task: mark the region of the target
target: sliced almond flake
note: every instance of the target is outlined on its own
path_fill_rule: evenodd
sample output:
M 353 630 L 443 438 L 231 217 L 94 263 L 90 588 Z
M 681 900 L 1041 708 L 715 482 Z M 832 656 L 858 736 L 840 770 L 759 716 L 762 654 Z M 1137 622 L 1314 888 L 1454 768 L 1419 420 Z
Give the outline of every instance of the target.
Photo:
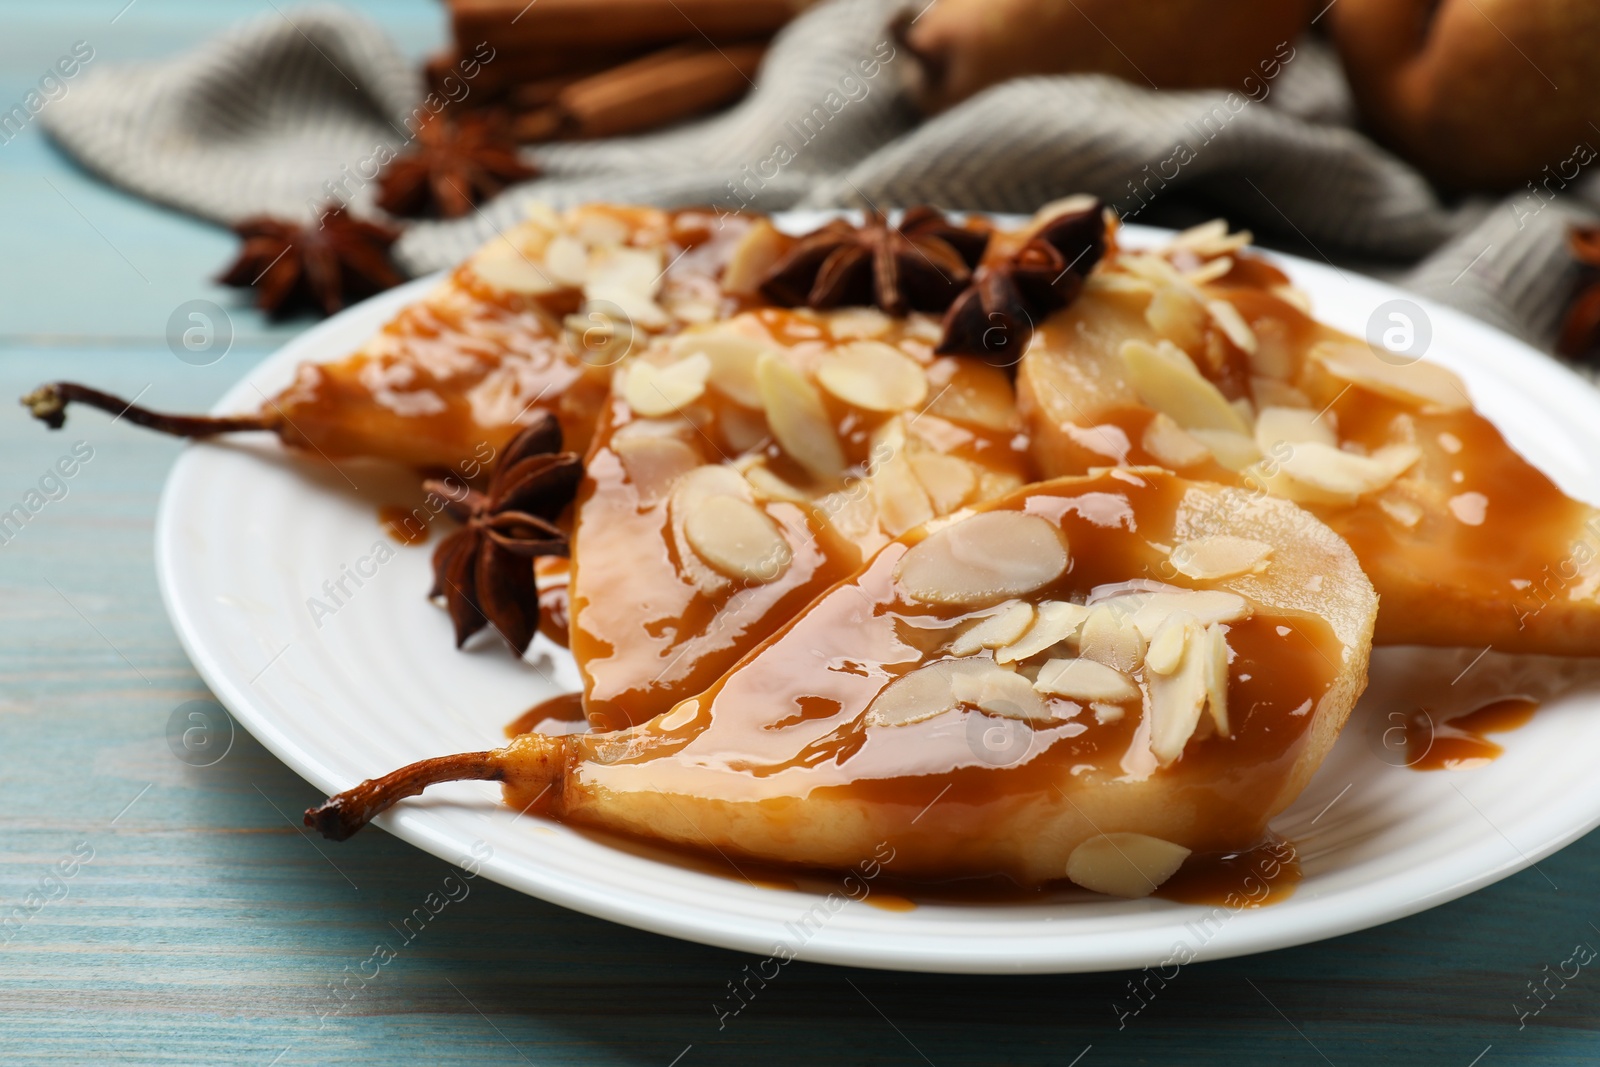
M 1118 268 L 1134 276 L 1155 284 L 1158 288 L 1173 285 L 1184 285 L 1182 276 L 1168 260 L 1157 254 L 1142 252 L 1126 252 L 1119 255 L 1115 261 Z
M 544 251 L 543 259 L 545 268 L 553 278 L 563 285 L 571 287 L 581 287 L 587 279 L 589 267 L 589 251 L 581 241 L 569 234 L 561 233 L 551 238 Z
M 1215 386 L 1201 375 L 1187 355 L 1169 342 L 1163 341 L 1154 347 L 1141 341 L 1131 340 L 1123 344 L 1121 354 L 1129 375 L 1130 382 L 1143 402 L 1172 418 L 1185 429 L 1225 430 L 1248 435 L 1250 426 Z
M 1352 502 L 1363 495 L 1380 490 L 1393 482 L 1421 458 L 1420 450 L 1410 445 L 1392 445 L 1381 448 L 1368 457 L 1313 442 L 1306 442 L 1294 446 L 1288 456 L 1279 461 L 1279 470 L 1288 479 L 1341 501 Z
M 697 554 L 720 573 L 730 578 L 763 584 L 774 580 L 786 570 L 792 558 L 792 551 L 775 522 L 753 502 L 730 495 L 719 495 L 703 500 L 687 515 L 684 528 L 686 539 Z
M 503 237 L 486 245 L 469 259 L 468 266 L 471 272 L 486 284 L 499 290 L 531 296 L 538 296 L 562 291 L 570 287 L 558 279 L 540 263 Z
M 1228 233 L 1226 220 L 1216 219 L 1181 232 L 1168 243 L 1167 252 L 1185 250 L 1203 257 L 1230 255 L 1248 246 L 1253 240 L 1252 231 L 1244 230 Z
M 1170 632 L 1176 629 L 1181 650 L 1180 660 L 1168 674 L 1147 670 L 1144 677 L 1150 730 L 1149 750 L 1161 766 L 1168 766 L 1177 760 L 1197 727 L 1207 699 L 1206 670 L 1207 657 L 1203 629 L 1192 616 L 1177 615 L 1170 618 L 1163 630 Z M 1167 633 L 1158 635 L 1163 645 L 1168 641 Z
M 759 357 L 757 364 L 757 381 L 760 395 L 773 435 L 784 452 L 820 480 L 831 481 L 841 477 L 848 465 L 831 420 L 816 389 L 802 373 L 778 353 L 766 352 Z
M 1241 471 L 1260 461 L 1263 456 L 1253 439 L 1245 434 L 1227 430 L 1194 429 L 1188 432 L 1208 449 L 1219 464 L 1231 470 Z
M 1258 540 L 1223 534 L 1218 534 L 1182 542 L 1172 548 L 1169 559 L 1176 572 L 1192 579 L 1206 581 L 1220 580 L 1258 572 L 1265 568 L 1273 551 L 1270 544 Z
M 868 474 L 874 473 L 886 462 L 905 453 L 908 439 L 905 420 L 897 415 L 887 419 L 872 432 L 867 464 Z
M 875 465 L 876 468 L 870 476 L 870 485 L 880 524 L 890 537 L 897 537 L 925 523 L 934 517 L 934 508 L 926 491 L 901 450 L 890 453 Z
M 1330 448 L 1338 445 L 1334 412 L 1319 413 L 1307 407 L 1287 407 L 1270 406 L 1262 408 L 1257 418 L 1255 429 L 1255 443 L 1263 454 L 1276 456 L 1279 444 L 1319 443 Z
M 641 357 L 631 363 L 624 373 L 621 389 L 623 398 L 636 413 L 648 417 L 659 417 L 676 413 L 702 396 L 711 367 L 710 360 L 702 353 L 695 354 L 665 366 Z
M 1254 332 L 1235 306 L 1227 300 L 1214 299 L 1206 302 L 1206 308 L 1212 319 L 1233 345 L 1248 355 L 1253 355 L 1257 351 L 1258 341 Z
M 1207 708 L 1217 733 L 1224 737 L 1230 736 L 1228 709 L 1229 650 L 1226 640 L 1226 627 L 1213 624 L 1205 628 L 1202 649 L 1205 665 L 1205 676 L 1207 695 Z
M 1090 610 L 1084 606 L 1065 601 L 1044 601 L 1038 605 L 1032 625 L 1016 639 L 997 648 L 994 659 L 999 663 L 1006 664 L 1026 660 L 1076 636 Z
M 1090 707 L 1098 723 L 1104 724 L 1119 721 L 1124 717 L 1126 710 L 1121 704 L 1093 703 Z
M 706 501 L 719 497 L 731 497 L 748 501 L 751 496 L 750 486 L 736 470 L 726 464 L 707 464 L 695 468 L 678 477 L 673 486 L 669 504 L 669 523 L 684 574 L 695 586 L 708 595 L 718 595 L 731 587 L 729 578 L 703 560 L 689 542 L 687 528 L 689 517 L 702 509 Z
M 731 328 L 715 328 L 682 334 L 672 339 L 671 350 L 675 356 L 685 357 L 695 354 L 705 355 L 710 364 L 708 382 L 714 389 L 745 408 L 760 409 L 762 405 L 756 374 L 756 365 L 761 355 L 772 347 Z
M 845 344 L 824 355 L 817 365 L 816 376 L 821 385 L 833 395 L 851 406 L 874 412 L 902 411 L 922 405 L 928 394 L 928 382 L 921 366 L 897 348 L 878 341 L 862 340 Z
M 1158 462 L 1171 469 L 1178 470 L 1198 463 L 1210 458 L 1212 454 L 1205 444 L 1181 427 L 1167 415 L 1157 412 L 1147 425 L 1141 437 L 1141 447 Z
M 1147 306 L 1144 315 L 1146 322 L 1159 337 L 1184 349 L 1196 348 L 1203 343 L 1207 314 L 1202 301 L 1185 287 L 1169 286 L 1158 291 Z
M 1423 361 L 1397 365 L 1379 358 L 1369 346 L 1357 343 L 1336 343 L 1322 342 L 1311 348 L 1310 356 L 1336 377 L 1384 396 L 1430 410 L 1455 411 L 1470 408 L 1470 403 L 1464 385 L 1454 373 L 1439 365 Z
M 1118 587 L 1097 587 L 1090 597 L 1092 609 L 1109 611 L 1118 625 L 1135 630 L 1148 642 L 1168 617 L 1176 613 L 1187 613 L 1203 624 L 1237 622 L 1250 617 L 1253 612 L 1248 602 L 1236 594 L 1221 590 L 1191 590 L 1174 587 L 1156 591 L 1134 591 L 1102 596 L 1100 590 L 1111 590 Z
M 778 500 L 803 504 L 810 503 L 811 499 L 808 495 L 773 472 L 762 462 L 757 462 L 744 470 L 744 474 L 758 497 L 769 500 Z
M 1190 854 L 1190 849 L 1152 836 L 1127 831 L 1093 836 L 1076 847 L 1069 856 L 1064 874 L 1073 882 L 1086 889 L 1111 896 L 1134 899 L 1148 896 L 1175 873 Z
M 1140 691 L 1136 683 L 1127 674 L 1092 659 L 1051 659 L 1041 667 L 1033 684 L 1035 689 L 1043 693 L 1089 703 L 1130 701 L 1139 699 Z
M 621 245 L 628 239 L 630 230 L 628 224 L 616 215 L 597 204 L 587 204 L 574 209 L 564 219 L 564 227 L 576 236 L 585 244 L 593 248 L 608 248 Z
M 992 662 L 985 660 L 945 660 L 919 667 L 889 683 L 874 699 L 867 709 L 864 722 L 869 726 L 901 726 L 925 720 L 955 709 L 960 702 L 951 690 L 954 678 L 985 673 L 994 669 Z
M 1207 285 L 1224 277 L 1231 272 L 1234 266 L 1234 261 L 1232 257 L 1225 255 L 1206 260 L 1201 266 L 1183 273 L 1184 280 L 1191 285 L 1198 286 Z
M 1141 668 L 1145 656 L 1146 640 L 1137 628 L 1128 623 L 1128 617 L 1108 603 L 1092 607 L 1083 622 L 1078 639 L 1080 657 L 1096 661 L 1126 673 L 1133 673 Z
M 653 507 L 668 497 L 676 480 L 689 471 L 701 465 L 702 459 L 697 450 L 683 441 L 672 437 L 656 435 L 634 434 L 617 436 L 611 443 L 637 495 L 640 507 Z
M 1195 617 L 1186 612 L 1176 611 L 1164 619 L 1151 638 L 1144 662 L 1146 674 L 1169 675 L 1176 673 L 1183 661 L 1185 653 L 1185 643 L 1196 624 Z
M 756 295 L 770 268 L 792 244 L 791 239 L 782 234 L 767 219 L 759 219 L 750 226 L 731 251 L 720 282 L 725 292 L 746 296 Z
M 930 344 L 937 344 L 943 337 L 943 327 L 941 319 L 925 313 L 913 312 L 903 320 L 903 332 L 906 337 Z
M 1004 605 L 995 613 L 979 621 L 956 638 L 950 645 L 950 654 L 957 656 L 973 655 L 984 649 L 995 649 L 1013 643 L 1027 631 L 1034 621 L 1035 608 L 1025 601 L 1014 601 Z
M 843 538 L 858 546 L 869 546 L 872 551 L 886 543 L 870 492 L 863 492 L 857 484 L 826 494 L 815 500 L 816 507 L 824 514 L 833 529 Z
M 894 577 L 909 598 L 923 602 L 954 605 L 987 604 L 1030 593 L 1058 578 L 1067 569 L 1068 555 L 1065 538 L 1053 524 L 1039 517 L 1012 511 L 982 512 L 936 531 L 909 549 L 895 566 Z
M 874 308 L 847 308 L 830 312 L 826 316 L 827 327 L 834 338 L 841 340 L 878 338 L 889 332 L 894 322 L 889 316 Z
M 657 248 L 611 247 L 591 253 L 588 275 L 583 288 L 586 301 L 592 304 L 612 303 L 618 306 L 634 325 L 650 329 L 665 328 L 670 322 L 664 310 L 654 301 L 663 268 L 663 249 Z
M 992 661 L 980 661 L 988 663 L 990 669 L 984 672 L 958 675 L 952 679 L 952 693 L 962 702 L 970 704 L 991 715 L 1037 723 L 1049 722 L 1054 719 L 1047 703 L 1026 678 L 1018 673 L 994 666 Z
M 970 500 L 977 486 L 977 476 L 971 465 L 961 458 L 936 452 L 914 451 L 907 456 L 911 467 L 927 493 L 936 515 L 944 515 L 956 510 Z

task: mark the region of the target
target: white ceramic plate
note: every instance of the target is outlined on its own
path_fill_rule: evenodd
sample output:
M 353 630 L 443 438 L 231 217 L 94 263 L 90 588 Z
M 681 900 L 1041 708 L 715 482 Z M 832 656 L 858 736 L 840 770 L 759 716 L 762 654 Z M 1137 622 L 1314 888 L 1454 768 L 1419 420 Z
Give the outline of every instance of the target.
M 1449 682 L 1479 651 L 1430 655 L 1422 673 L 1403 651 L 1380 656 L 1371 692 L 1308 790 L 1273 826 L 1299 845 L 1305 878 L 1292 898 L 1270 907 L 1238 911 L 1153 900 L 1121 901 L 1068 891 L 1027 903 L 920 903 L 913 910 L 889 910 L 829 893 L 824 881 L 795 890 L 760 886 L 502 808 L 495 785 L 468 782 L 439 787 L 380 818 L 377 825 L 450 862 L 480 856 L 487 877 L 546 900 L 631 926 L 734 949 L 870 967 L 953 972 L 1089 971 L 1231 956 L 1304 943 L 1383 923 L 1459 897 L 1532 864 L 1600 823 L 1600 783 L 1590 755 L 1600 749 L 1600 708 L 1591 688 L 1548 702 L 1528 727 L 1500 737 L 1508 753 L 1477 770 L 1423 773 L 1400 766 L 1387 711 L 1411 709 L 1393 680 L 1438 679 L 1436 689 L 1461 702 L 1475 681 L 1490 693 L 1497 672 L 1518 668 L 1490 652 L 1454 687 Z M 541 637 L 523 664 L 487 635 L 456 653 L 447 616 L 426 601 L 431 547 L 395 547 L 379 529 L 376 507 L 413 498 L 415 477 L 367 462 L 330 466 L 288 454 L 265 434 L 186 448 L 166 484 L 156 532 L 157 565 L 166 606 L 189 655 L 213 691 L 247 729 L 320 791 L 333 792 L 418 758 L 497 745 L 507 722 L 536 701 L 578 687 L 572 659 Z M 1431 357 L 1461 373 L 1476 403 L 1526 454 L 1576 496 L 1600 499 L 1600 398 L 1590 386 L 1531 349 L 1456 311 L 1414 300 L 1432 324 Z M 218 413 L 253 410 L 288 381 L 298 362 L 342 357 L 436 280 L 427 277 L 361 304 L 309 331 L 252 371 L 216 407 Z M 1312 297 L 1320 318 L 1361 336 L 1374 309 L 1406 294 L 1376 282 L 1303 260 L 1274 257 Z M 349 568 L 371 574 L 339 593 L 328 594 Z M 1126 243 L 1152 243 L 1164 234 L 1130 226 Z M 361 561 L 390 545 L 393 559 Z M 313 612 L 311 597 L 336 610 Z

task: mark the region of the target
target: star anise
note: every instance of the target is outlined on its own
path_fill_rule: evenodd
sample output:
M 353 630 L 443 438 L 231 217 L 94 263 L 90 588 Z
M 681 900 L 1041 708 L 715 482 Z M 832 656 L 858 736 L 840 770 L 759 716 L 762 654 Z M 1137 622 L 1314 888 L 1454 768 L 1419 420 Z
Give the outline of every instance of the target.
M 1105 251 L 1105 228 L 1100 201 L 1080 208 L 1072 208 L 1041 223 L 1016 252 L 980 267 L 971 286 L 958 296 L 945 315 L 943 336 L 936 353 L 979 356 L 996 365 L 1009 366 L 1019 361 L 1035 326 L 1050 314 L 1069 305 L 1079 294 L 1086 276 Z
M 391 161 L 380 174 L 377 206 L 392 215 L 410 217 L 429 215 L 451 218 L 467 215 L 476 204 L 494 196 L 508 186 L 538 175 L 538 168 L 522 161 L 503 115 L 491 112 L 470 113 L 457 120 L 447 120 L 440 115 L 426 121 L 417 128 L 414 150 Z
M 256 289 L 258 307 L 276 317 L 308 306 L 331 316 L 349 303 L 400 284 L 405 278 L 391 261 L 389 250 L 400 232 L 384 225 L 351 218 L 341 206 L 324 207 L 315 228 L 268 216 L 246 218 L 232 228 L 244 241 L 236 259 L 216 280 L 224 285 Z
M 555 418 L 547 413 L 517 434 L 502 451 L 485 493 L 437 479 L 428 479 L 423 486 L 446 500 L 446 509 L 464 525 L 441 542 L 433 555 L 434 585 L 429 597 L 444 597 L 453 624 L 458 648 L 486 625 L 492 625 L 519 655 L 525 652 L 539 625 L 539 598 L 534 576 L 533 557 L 569 555 L 568 537 L 554 522 L 573 497 L 581 475 L 581 459 L 576 453 L 563 451 L 561 429 Z
M 819 308 L 875 305 L 893 316 L 915 311 L 944 311 L 967 284 L 988 243 L 989 232 L 956 225 L 934 208 L 922 206 L 907 209 L 898 226 L 891 225 L 883 214 L 874 211 L 862 227 L 837 219 L 805 236 L 770 268 L 759 289 L 764 296 L 780 305 Z
M 1573 226 L 1568 231 L 1569 254 L 1581 265 L 1581 283 L 1566 312 L 1557 344 L 1557 351 L 1573 359 L 1591 356 L 1600 346 L 1600 226 Z

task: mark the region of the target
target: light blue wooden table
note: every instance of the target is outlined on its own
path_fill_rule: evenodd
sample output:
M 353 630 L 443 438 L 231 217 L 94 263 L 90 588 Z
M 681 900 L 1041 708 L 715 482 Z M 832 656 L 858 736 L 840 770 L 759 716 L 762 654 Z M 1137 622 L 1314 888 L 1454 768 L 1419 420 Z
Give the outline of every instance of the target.
M 294 824 L 317 793 L 243 733 L 217 765 L 193 768 L 171 755 L 166 732 L 174 707 L 207 695 L 165 620 L 153 575 L 151 520 L 177 444 L 92 415 L 49 435 L 6 400 L 47 379 L 80 378 L 173 409 L 204 409 L 239 375 L 306 324 L 271 326 L 209 280 L 234 248 L 230 235 L 112 191 L 70 165 L 32 128 L 0 152 L 0 511 L 23 498 L 77 439 L 89 441 L 95 455 L 0 553 L 0 914 L 26 916 L 0 928 L 0 1064 L 644 1064 L 1077 1064 L 1215 1062 L 1237 1065 L 1594 1063 L 1600 1060 L 1600 974 L 1586 970 L 1520 1030 L 1513 1004 L 1582 940 L 1600 946 L 1600 836 L 1588 837 L 1532 870 L 1455 903 L 1401 922 L 1309 947 L 1189 968 L 1122 1030 L 1114 1010 L 1129 975 L 1005 978 L 904 975 L 794 964 L 724 1027 L 713 1010 L 749 958 L 614 926 L 478 881 L 335 1016 L 330 993 L 448 873 L 440 862 L 378 831 L 340 847 L 337 867 Z M 172 53 L 270 5 L 163 0 L 120 0 L 47 4 L 0 3 L 0 104 L 9 107 L 74 40 L 92 39 L 100 62 Z M 170 311 L 196 297 L 230 307 L 238 338 L 224 360 L 200 369 L 176 359 L 163 336 Z M 424 0 L 379 4 L 364 4 L 417 56 L 443 36 L 442 13 Z

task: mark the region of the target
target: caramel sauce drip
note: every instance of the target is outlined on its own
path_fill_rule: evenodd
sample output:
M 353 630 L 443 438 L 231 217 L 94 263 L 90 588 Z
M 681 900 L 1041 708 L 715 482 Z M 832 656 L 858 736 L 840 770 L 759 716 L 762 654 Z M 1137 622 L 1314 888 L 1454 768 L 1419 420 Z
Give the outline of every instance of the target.
M 569 724 L 585 722 L 582 694 L 575 692 L 561 694 L 534 705 L 520 715 L 505 727 L 505 735 L 509 738 L 530 732 L 557 733 L 572 732 L 564 727 Z
M 534 562 L 539 601 L 539 632 L 564 649 L 570 644 L 570 559 L 558 557 L 537 557 Z
M 1487 739 L 1487 735 L 1512 731 L 1527 724 L 1539 706 L 1538 701 L 1524 697 L 1508 697 L 1494 701 L 1467 713 L 1436 724 L 1425 708 L 1415 712 L 1407 728 L 1408 748 L 1407 766 L 1419 771 L 1466 769 L 1485 765 L 1504 753 L 1503 747 Z
M 1302 877 L 1298 855 L 1292 843 L 1271 835 L 1263 842 L 1248 850 L 1222 853 L 1195 853 L 1187 858 L 1181 868 L 1155 891 L 1155 896 L 1181 903 L 1244 909 L 1262 907 L 1281 902 L 1293 895 Z
M 378 520 L 390 538 L 403 545 L 412 546 L 425 543 L 430 535 L 428 524 L 417 517 L 411 508 L 401 505 L 383 505 L 378 508 Z

